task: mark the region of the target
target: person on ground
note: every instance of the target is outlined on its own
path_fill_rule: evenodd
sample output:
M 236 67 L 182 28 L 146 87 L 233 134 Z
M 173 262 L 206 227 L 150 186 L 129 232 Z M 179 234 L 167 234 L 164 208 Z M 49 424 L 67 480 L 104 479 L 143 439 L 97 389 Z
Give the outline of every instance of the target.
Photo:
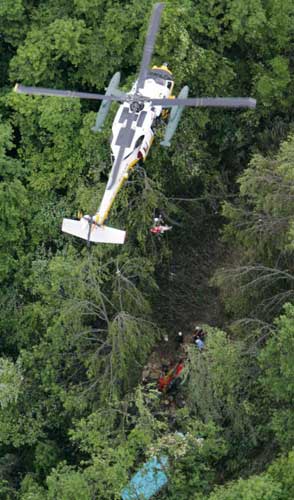
M 195 342 L 196 346 L 198 347 L 199 351 L 202 351 L 203 350 L 205 345 L 204 344 L 203 340 L 202 340 L 199 338 L 197 338 Z
M 179 344 L 183 344 L 184 340 L 183 334 L 180 330 L 177 335 L 177 341 Z
M 194 331 L 193 338 L 193 342 L 197 342 L 196 341 L 199 337 L 203 342 L 205 337 L 205 332 L 203 330 L 200 326 L 195 326 Z

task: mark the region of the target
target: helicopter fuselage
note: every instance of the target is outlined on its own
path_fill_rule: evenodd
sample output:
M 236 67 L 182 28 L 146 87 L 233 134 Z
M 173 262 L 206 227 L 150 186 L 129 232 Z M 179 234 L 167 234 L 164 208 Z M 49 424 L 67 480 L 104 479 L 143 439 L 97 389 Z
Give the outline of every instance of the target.
M 154 105 L 147 99 L 171 98 L 174 84 L 173 78 L 172 74 L 166 66 L 154 67 L 149 71 L 145 80 L 143 88 L 137 89 L 137 82 L 135 82 L 131 90 L 128 94 L 130 97 L 130 102 L 126 101 L 119 107 L 112 125 L 111 148 L 111 158 L 112 166 L 105 192 L 98 210 L 94 218 L 96 223 L 100 225 L 104 224 L 117 193 L 127 179 L 130 172 L 140 160 L 145 161 L 154 137 L 154 127 L 156 119 L 162 114 L 163 107 L 159 105 Z M 146 97 L 146 101 L 137 101 L 133 99 L 136 94 L 136 89 L 140 96 Z

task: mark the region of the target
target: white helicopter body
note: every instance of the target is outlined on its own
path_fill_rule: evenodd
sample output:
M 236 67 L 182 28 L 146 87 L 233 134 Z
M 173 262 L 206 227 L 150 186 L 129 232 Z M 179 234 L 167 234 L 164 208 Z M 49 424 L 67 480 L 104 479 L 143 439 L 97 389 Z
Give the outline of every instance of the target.
M 138 102 L 125 102 L 119 107 L 112 125 L 111 152 L 112 167 L 104 194 L 98 210 L 94 217 L 96 224 L 103 225 L 108 215 L 109 211 L 118 192 L 122 185 L 128 178 L 130 172 L 140 160 L 145 161 L 154 138 L 154 123 L 158 117 L 162 114 L 163 107 L 159 105 L 153 105 L 150 101 L 146 101 L 140 105 Z M 158 99 L 171 97 L 174 84 L 172 74 L 165 65 L 159 68 L 153 67 L 144 83 L 144 87 L 140 89 L 140 93 L 143 97 Z M 134 96 L 137 86 L 137 80 L 131 91 L 126 95 Z M 120 158 L 120 152 L 123 148 L 123 158 Z M 138 112 L 133 113 L 137 105 Z

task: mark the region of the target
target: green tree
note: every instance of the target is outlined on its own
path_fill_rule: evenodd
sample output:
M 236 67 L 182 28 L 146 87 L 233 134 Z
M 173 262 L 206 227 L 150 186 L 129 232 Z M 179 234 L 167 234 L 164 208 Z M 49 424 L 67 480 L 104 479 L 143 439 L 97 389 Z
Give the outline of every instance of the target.
M 222 287 L 226 297 L 225 301 L 227 308 L 237 315 L 256 317 L 262 320 L 275 317 L 280 311 L 284 303 L 293 296 L 293 258 L 291 248 L 291 239 L 293 224 L 293 170 L 291 166 L 294 160 L 293 151 L 294 140 L 291 135 L 281 146 L 280 150 L 275 159 L 256 155 L 249 166 L 239 178 L 240 192 L 240 199 L 236 204 L 224 203 L 223 212 L 229 221 L 224 230 L 224 237 L 233 250 L 233 262 L 236 261 L 236 265 L 230 265 L 218 273 L 217 283 Z
M 266 390 L 271 401 L 271 425 L 275 433 L 278 442 L 283 450 L 288 451 L 293 447 L 294 441 L 293 427 L 294 419 L 293 409 L 294 387 L 293 381 L 294 379 L 293 367 L 294 349 L 294 306 L 291 304 L 287 304 L 284 309 L 284 313 L 276 320 L 276 326 L 260 356 L 260 362 L 263 372 L 261 380 Z
M 0 125 L 0 162 L 1 166 L 0 187 L 0 218 L 1 222 L 0 229 L 1 242 L 0 247 L 0 275 L 2 280 L 6 279 L 17 270 L 21 258 L 23 254 L 22 246 L 26 235 L 26 231 L 24 225 L 27 219 L 26 211 L 28 207 L 28 196 L 26 188 L 23 184 L 23 180 L 24 174 L 21 162 L 11 157 L 9 152 L 13 149 L 12 134 L 12 128 L 6 121 Z
M 21 369 L 19 365 L 12 362 L 4 358 L 0 358 L 0 403 L 1 409 L 5 409 L 11 402 L 16 403 L 19 393 L 21 389 L 22 380 Z
M 270 500 L 286 500 L 292 497 L 294 484 L 293 479 L 293 452 L 290 452 L 288 456 L 281 457 L 272 463 L 266 472 L 258 476 L 252 476 L 247 479 L 240 479 L 237 481 L 229 483 L 224 487 L 219 487 L 209 496 L 209 500 L 233 500 L 236 498 L 257 500 L 261 500 L 265 499 Z
M 246 480 L 242 479 L 234 483 L 230 484 L 225 488 L 220 489 L 209 496 L 209 500 L 233 500 L 237 498 L 244 500 L 279 500 L 281 497 L 281 489 L 279 483 L 274 482 L 271 477 L 265 476 L 253 476 Z
M 191 413 L 207 423 L 211 421 L 222 429 L 222 435 L 229 448 L 228 458 L 226 465 L 229 471 L 240 470 L 245 466 L 248 456 L 264 442 L 268 439 L 269 433 L 262 429 L 265 420 L 264 409 L 266 405 L 266 398 L 256 380 L 258 369 L 257 361 L 250 351 L 247 351 L 245 343 L 241 341 L 231 340 L 226 333 L 215 328 L 206 327 L 207 331 L 207 338 L 203 352 L 199 352 L 193 345 L 189 351 L 189 372 L 186 396 Z
M 62 500 L 68 500 L 70 497 L 74 500 L 78 500 L 82 498 L 86 500 L 93 498 L 91 494 L 91 490 L 85 479 L 84 480 L 83 475 L 78 472 L 73 470 L 71 467 L 64 465 L 60 465 L 58 469 L 53 471 L 47 480 L 48 490 L 47 498 L 51 500 L 58 498 Z

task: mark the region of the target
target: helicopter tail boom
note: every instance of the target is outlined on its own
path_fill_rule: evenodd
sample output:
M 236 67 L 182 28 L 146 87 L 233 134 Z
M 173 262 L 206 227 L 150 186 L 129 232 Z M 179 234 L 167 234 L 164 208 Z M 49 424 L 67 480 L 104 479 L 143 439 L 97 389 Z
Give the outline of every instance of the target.
M 89 226 L 88 222 L 82 219 L 80 221 L 69 219 L 63 219 L 62 227 L 62 231 L 69 234 L 73 235 L 88 241 L 89 242 L 100 243 L 123 244 L 125 240 L 126 232 L 122 230 L 117 229 L 105 226 L 100 226 L 93 224 L 89 234 Z

